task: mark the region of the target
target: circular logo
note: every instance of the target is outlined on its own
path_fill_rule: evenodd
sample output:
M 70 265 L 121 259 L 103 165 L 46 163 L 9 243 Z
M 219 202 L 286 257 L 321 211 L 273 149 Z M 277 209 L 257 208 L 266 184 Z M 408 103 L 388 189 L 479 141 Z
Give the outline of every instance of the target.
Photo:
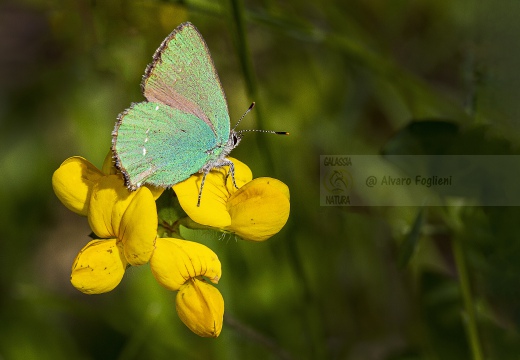
M 326 188 L 329 193 L 338 194 L 342 194 L 348 191 L 352 186 L 352 178 L 350 174 L 346 170 L 342 169 L 332 169 L 325 174 L 323 180 L 324 187 Z

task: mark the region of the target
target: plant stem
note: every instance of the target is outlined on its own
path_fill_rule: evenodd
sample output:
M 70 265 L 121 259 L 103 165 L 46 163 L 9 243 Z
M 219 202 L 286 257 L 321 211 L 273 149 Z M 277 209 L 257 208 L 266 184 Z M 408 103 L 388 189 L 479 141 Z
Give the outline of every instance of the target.
M 233 316 L 226 313 L 224 316 L 224 320 L 225 324 L 229 326 L 242 336 L 247 338 L 256 343 L 267 349 L 268 351 L 279 359 L 284 360 L 291 360 L 294 358 L 288 352 L 277 344 L 275 340 L 268 337 L 261 333 L 255 329 L 241 322 Z
M 243 74 L 245 79 L 247 90 L 251 98 L 256 101 L 258 100 L 258 88 L 249 46 L 246 34 L 245 21 L 245 12 L 242 0 L 230 0 L 232 16 L 235 24 L 235 31 L 236 37 L 235 41 L 240 62 Z M 258 137 L 258 144 L 264 160 L 266 161 L 268 168 L 273 168 L 273 160 L 272 158 L 264 136 Z M 263 106 L 259 100 L 255 105 L 255 110 L 258 127 L 260 129 L 264 129 L 263 112 Z
M 467 338 L 471 348 L 472 356 L 472 360 L 483 360 L 483 355 L 482 348 L 480 343 L 477 325 L 475 313 L 474 303 L 471 291 L 467 267 L 463 246 L 460 239 L 454 239 L 452 247 L 455 259 L 464 306 L 463 320 L 466 331 Z

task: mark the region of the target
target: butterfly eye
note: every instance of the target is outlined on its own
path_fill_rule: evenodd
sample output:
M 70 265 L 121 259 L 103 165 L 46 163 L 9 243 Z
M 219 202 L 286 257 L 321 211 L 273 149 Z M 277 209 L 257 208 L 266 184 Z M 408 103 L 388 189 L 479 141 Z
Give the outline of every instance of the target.
M 233 135 L 233 145 L 236 145 L 238 142 L 238 138 L 234 133 Z

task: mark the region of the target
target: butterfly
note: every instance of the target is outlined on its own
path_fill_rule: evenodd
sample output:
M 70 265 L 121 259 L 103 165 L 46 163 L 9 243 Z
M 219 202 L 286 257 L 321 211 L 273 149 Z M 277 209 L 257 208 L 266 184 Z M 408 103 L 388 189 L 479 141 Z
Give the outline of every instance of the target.
M 235 188 L 234 163 L 225 157 L 241 142 L 241 132 L 230 128 L 230 120 L 226 98 L 207 46 L 202 36 L 194 25 L 188 21 L 178 26 L 162 43 L 156 51 L 151 62 L 147 67 L 141 83 L 142 92 L 147 101 L 134 103 L 119 115 L 112 134 L 112 149 L 116 166 L 124 176 L 125 184 L 130 190 L 135 190 L 146 183 L 161 187 L 170 187 L 196 173 L 203 173 L 197 204 L 199 206 L 206 175 L 214 168 L 228 166 Z

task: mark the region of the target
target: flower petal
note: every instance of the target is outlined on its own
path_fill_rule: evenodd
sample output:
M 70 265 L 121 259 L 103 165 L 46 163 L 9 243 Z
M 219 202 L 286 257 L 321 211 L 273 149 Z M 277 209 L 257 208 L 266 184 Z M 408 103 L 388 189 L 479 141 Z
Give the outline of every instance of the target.
M 141 265 L 148 262 L 153 252 L 155 240 L 157 233 L 158 221 L 156 203 L 150 190 L 146 187 L 142 187 L 137 190 L 135 195 L 131 201 L 122 218 L 118 234 L 124 245 L 124 251 L 127 261 L 132 265 Z
M 211 282 L 218 283 L 221 276 L 221 264 L 216 254 L 209 248 L 199 243 L 183 240 L 171 238 L 157 238 L 154 252 L 150 260 L 150 266 L 153 274 L 156 279 L 161 285 L 170 290 L 176 291 L 191 278 L 199 276 L 205 276 L 209 278 Z
M 101 178 L 95 185 L 92 191 L 90 202 L 90 208 L 88 214 L 88 218 L 91 228 L 96 235 L 101 238 L 119 238 L 120 223 L 123 215 L 136 193 L 130 191 L 125 187 L 121 175 L 108 175 Z
M 148 184 L 144 186 L 147 187 L 151 192 L 153 196 L 154 200 L 157 200 L 162 194 L 165 190 L 165 188 L 160 187 Z
M 86 216 L 88 211 L 91 193 L 94 185 L 103 175 L 97 168 L 85 159 L 78 156 L 67 158 L 54 173 L 52 179 L 52 185 L 55 193 L 58 198 L 68 209 L 81 215 Z
M 113 175 L 117 174 L 118 170 L 115 166 L 115 159 L 114 161 L 112 150 L 110 149 L 105 158 L 101 170 L 104 175 Z
M 88 294 L 98 294 L 110 291 L 116 287 L 120 282 L 124 274 L 127 263 L 123 254 L 120 244 L 117 243 L 116 239 L 108 240 L 94 240 L 89 242 L 79 253 L 74 262 L 72 267 L 71 282 L 73 286 L 82 292 Z
M 226 228 L 246 240 L 263 241 L 280 231 L 287 221 L 290 212 L 289 191 L 288 187 L 282 182 L 276 179 L 264 177 L 266 178 L 258 178 L 248 183 L 231 196 L 227 204 L 228 210 L 231 216 L 231 225 Z
M 222 329 L 224 309 L 224 300 L 218 289 L 204 281 L 196 279 L 191 279 L 181 288 L 176 297 L 176 308 L 179 316 L 186 326 L 196 334 L 202 337 L 218 337 Z
M 210 172 L 206 177 L 201 200 L 200 206 L 197 207 L 198 196 L 203 174 L 194 174 L 187 179 L 174 185 L 173 188 L 177 196 L 181 206 L 191 219 L 200 224 L 212 226 L 217 228 L 228 226 L 231 222 L 230 217 L 226 210 L 226 201 L 229 196 L 227 189 L 224 185 L 224 178 L 219 170 L 218 172 L 214 171 Z M 215 186 L 218 182 L 221 186 Z
M 225 167 L 213 169 L 206 177 L 202 194 L 200 206 L 197 207 L 198 197 L 203 174 L 198 173 L 191 176 L 188 179 L 173 186 L 173 188 L 183 209 L 192 220 L 200 224 L 218 228 L 223 228 L 231 224 L 231 220 L 225 204 L 229 198 L 236 190 L 233 185 L 231 176 L 226 177 L 230 168 L 226 165 Z M 252 174 L 249 168 L 244 163 L 232 158 L 228 158 L 234 163 L 235 171 L 235 178 L 236 182 L 239 187 L 249 182 L 252 178 Z

